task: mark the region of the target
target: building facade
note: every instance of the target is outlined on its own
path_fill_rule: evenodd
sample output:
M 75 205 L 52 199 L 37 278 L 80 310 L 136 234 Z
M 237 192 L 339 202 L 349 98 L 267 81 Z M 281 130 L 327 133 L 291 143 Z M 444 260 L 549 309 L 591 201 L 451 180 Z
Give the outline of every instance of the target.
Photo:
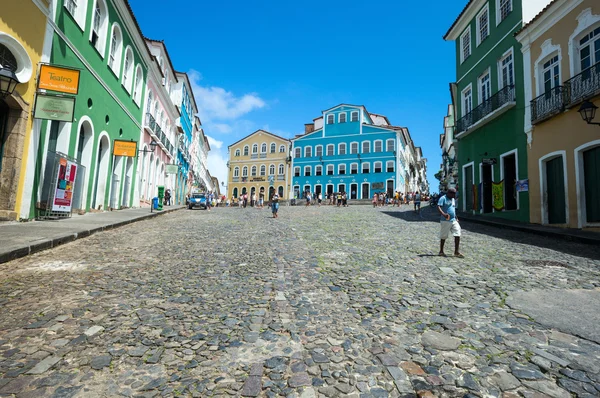
M 28 208 L 23 209 L 22 202 L 23 197 L 28 195 L 28 187 L 26 177 L 27 164 L 35 156 L 31 151 L 34 131 L 39 129 L 40 121 L 34 121 L 32 114 L 36 89 L 36 73 L 40 62 L 48 62 L 50 57 L 51 33 L 47 20 L 51 12 L 49 1 L 15 0 L 5 0 L 0 13 L 0 71 L 4 74 L 11 75 L 16 85 L 14 91 L 0 94 L 0 220 L 15 220 L 21 218 L 28 218 Z
M 399 161 L 399 153 L 405 149 L 401 146 L 402 141 L 400 137 L 402 129 L 391 125 L 385 116 L 369 113 L 364 106 L 342 104 L 322 112 L 321 116 L 305 127 L 305 134 L 292 139 L 292 195 L 299 199 L 307 192 L 324 195 L 336 192 L 346 192 L 349 199 L 367 199 L 376 193 L 400 191 L 405 191 L 404 171 L 399 166 L 404 167 L 404 163 Z
M 518 34 L 517 39 L 521 42 L 525 65 L 525 95 L 530 107 L 526 108 L 524 128 L 529 140 L 528 158 L 530 209 L 531 222 L 576 228 L 600 228 L 600 126 L 587 124 L 578 112 L 584 102 L 600 108 L 600 3 L 592 0 L 556 0 Z M 600 123 L 600 117 L 596 116 L 593 122 Z
M 177 126 L 180 131 L 177 140 L 177 159 L 178 169 L 176 181 L 176 203 L 180 204 L 185 202 L 185 196 L 191 192 L 194 181 L 193 169 L 191 167 L 192 156 L 190 150 L 193 140 L 194 122 L 194 118 L 198 111 L 191 87 L 189 79 L 186 73 L 176 72 L 177 82 L 172 91 L 172 101 L 177 106 L 181 116 L 178 120 Z
M 284 138 L 263 130 L 258 130 L 228 147 L 229 154 L 228 169 L 227 198 L 238 199 L 242 194 L 259 195 L 262 191 L 268 201 L 274 192 L 278 193 L 281 199 L 289 199 L 288 194 L 291 186 L 290 169 L 291 160 L 289 155 L 290 141 Z
M 514 34 L 521 29 L 523 22 L 532 18 L 543 6 L 540 1 L 502 0 L 470 0 L 444 37 L 456 44 L 456 79 L 457 99 L 455 131 L 456 148 L 460 170 L 459 205 L 460 210 L 522 221 L 529 221 L 529 197 L 527 192 L 517 192 L 517 181 L 527 180 L 527 138 L 523 129 L 525 100 L 523 78 L 523 58 Z
M 450 188 L 456 188 L 458 184 L 458 165 L 456 161 L 456 154 L 454 140 L 454 125 L 455 121 L 454 116 L 454 105 L 448 105 L 448 109 L 447 114 L 444 118 L 444 123 L 443 125 L 444 133 L 440 135 L 440 146 L 442 153 L 442 163 L 440 166 L 439 182 L 440 180 L 439 192 L 445 192 Z

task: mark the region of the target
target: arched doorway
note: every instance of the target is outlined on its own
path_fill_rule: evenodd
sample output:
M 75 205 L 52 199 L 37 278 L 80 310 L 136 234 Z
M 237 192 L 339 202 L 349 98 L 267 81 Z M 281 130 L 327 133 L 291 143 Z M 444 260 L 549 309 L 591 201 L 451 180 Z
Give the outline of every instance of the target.
M 246 194 L 247 193 L 247 189 L 248 188 L 244 187 L 242 189 L 242 195 Z
M 92 208 L 100 210 L 104 207 L 108 179 L 109 163 L 109 154 L 110 144 L 107 135 L 102 135 L 99 139 L 96 160 L 96 165 L 95 169 L 96 175 L 93 193 Z
M 278 190 L 278 194 L 281 200 L 282 199 L 284 198 L 284 188 L 283 186 L 279 186 Z
M 146 152 L 142 152 L 143 154 L 139 172 L 140 178 L 138 192 L 141 199 L 145 199 L 145 187 L 146 177 L 145 173 L 147 168 L 146 161 L 147 163 L 147 154 Z M 145 144 L 142 150 L 146 151 L 147 146 Z
M 275 189 L 272 185 L 269 189 L 268 201 L 269 200 L 270 202 L 275 192 Z
M 86 209 L 88 198 L 88 189 L 90 182 L 90 178 L 92 171 L 91 167 L 93 154 L 93 141 L 94 136 L 93 127 L 90 120 L 83 120 L 80 125 L 77 143 L 76 158 L 77 162 L 84 168 L 79 168 L 76 179 L 76 189 L 73 201 L 77 209 Z
M 145 192 L 144 197 L 145 195 L 146 200 L 151 200 L 151 195 L 153 172 L 152 167 L 154 159 L 154 155 L 150 154 L 148 161 L 147 168 L 147 176 L 145 186 Z
M 357 199 L 358 184 L 354 183 L 353 182 L 350 186 L 350 199 Z
M 133 172 L 133 166 L 134 162 L 132 157 L 128 157 L 127 160 L 123 184 L 123 192 L 121 206 L 124 207 L 130 207 L 130 195 L 131 187 Z
M 366 182 L 362 184 L 361 188 L 362 190 L 361 195 L 361 199 L 369 199 L 370 197 L 370 193 L 369 184 L 370 183 Z
M 237 198 L 238 196 L 238 189 L 237 187 L 233 189 L 233 198 Z

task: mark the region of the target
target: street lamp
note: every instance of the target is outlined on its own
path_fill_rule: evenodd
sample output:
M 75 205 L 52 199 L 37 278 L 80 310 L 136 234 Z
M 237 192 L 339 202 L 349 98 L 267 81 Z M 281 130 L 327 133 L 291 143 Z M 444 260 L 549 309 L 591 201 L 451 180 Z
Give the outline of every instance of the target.
M 138 152 L 147 153 L 153 153 L 155 149 L 158 144 L 153 138 L 151 142 L 149 145 L 152 148 L 149 150 L 145 149 L 141 150 L 138 150 Z
M 0 98 L 3 98 L 9 95 L 12 95 L 16 87 L 19 83 L 18 79 L 16 75 L 12 70 L 5 68 L 0 67 Z
M 580 114 L 582 118 L 587 124 L 596 125 L 600 125 L 600 123 L 594 122 L 592 122 L 595 117 L 596 111 L 598 108 L 596 105 L 591 102 L 586 100 L 581 106 L 578 111 Z

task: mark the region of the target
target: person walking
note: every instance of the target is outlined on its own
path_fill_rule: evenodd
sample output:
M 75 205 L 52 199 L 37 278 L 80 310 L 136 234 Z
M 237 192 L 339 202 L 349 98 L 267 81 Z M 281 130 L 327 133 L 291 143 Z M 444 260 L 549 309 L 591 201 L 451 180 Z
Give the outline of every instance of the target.
M 305 195 L 306 197 L 306 207 L 310 206 L 311 202 L 311 196 L 310 191 L 306 191 Z
M 319 192 L 318 197 L 318 206 L 320 207 L 322 203 L 322 193 Z
M 271 206 L 273 217 L 274 218 L 278 218 L 279 200 L 279 196 L 277 192 L 275 192 L 272 197 L 271 200 Z
M 418 190 L 416 193 L 415 191 L 414 202 L 414 209 L 415 213 L 419 214 L 420 216 L 421 196 Z
M 264 206 L 264 200 L 265 196 L 264 191 L 260 191 L 259 196 L 259 201 L 258 206 L 261 210 Z
M 460 258 L 465 258 L 459 251 L 461 232 L 461 228 L 456 215 L 455 205 L 456 189 L 450 188 L 447 193 L 438 200 L 438 210 L 441 214 L 440 227 L 440 248 L 439 255 L 445 257 L 444 248 L 446 240 L 451 232 L 454 237 L 455 245 L 454 256 Z

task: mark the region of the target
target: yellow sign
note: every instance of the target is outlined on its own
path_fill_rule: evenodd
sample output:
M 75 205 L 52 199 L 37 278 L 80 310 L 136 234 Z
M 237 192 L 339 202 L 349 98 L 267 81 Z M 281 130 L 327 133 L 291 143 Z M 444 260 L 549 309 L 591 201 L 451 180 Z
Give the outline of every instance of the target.
M 78 94 L 80 71 L 66 68 L 43 64 L 41 65 L 38 82 L 38 88 L 71 94 Z
M 129 141 L 115 140 L 113 148 L 113 155 L 117 156 L 132 157 L 137 157 L 137 142 Z

